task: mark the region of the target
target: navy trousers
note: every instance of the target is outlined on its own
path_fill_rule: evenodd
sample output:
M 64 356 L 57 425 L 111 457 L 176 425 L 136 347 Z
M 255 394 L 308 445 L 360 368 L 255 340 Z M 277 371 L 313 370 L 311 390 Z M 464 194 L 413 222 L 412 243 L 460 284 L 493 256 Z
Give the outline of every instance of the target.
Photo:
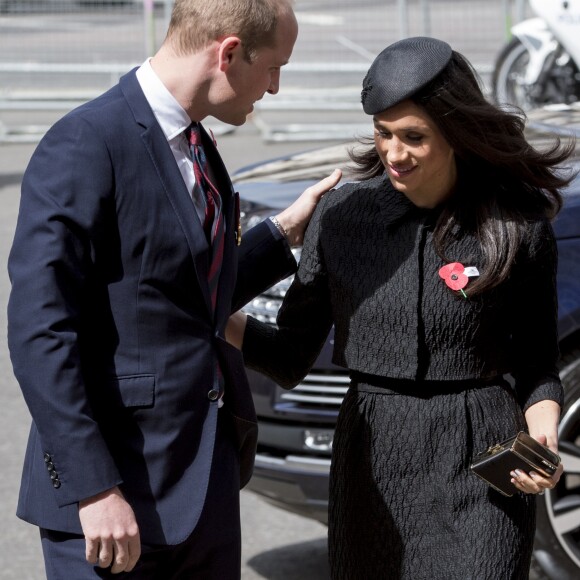
M 97 579 L 122 580 L 239 580 L 241 573 L 241 542 L 239 496 L 239 462 L 229 414 L 224 406 L 219 412 L 214 459 L 207 499 L 198 524 L 186 542 L 172 546 L 153 546 L 143 545 L 141 557 L 134 569 L 128 573 L 112 574 L 109 568 L 103 569 L 85 562 L 85 541 L 83 536 L 44 529 L 40 530 L 47 580 L 93 580 Z

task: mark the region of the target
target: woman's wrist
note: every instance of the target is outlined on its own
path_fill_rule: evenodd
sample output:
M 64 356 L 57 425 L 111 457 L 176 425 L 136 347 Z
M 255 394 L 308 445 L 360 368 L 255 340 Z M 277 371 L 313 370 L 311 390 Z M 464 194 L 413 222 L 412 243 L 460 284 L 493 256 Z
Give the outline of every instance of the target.
M 547 446 L 554 451 L 557 451 L 558 441 L 558 426 L 561 408 L 557 402 L 550 400 L 543 400 L 530 406 L 525 413 L 525 417 L 530 435 L 536 439 L 541 435 L 545 435 L 547 439 Z

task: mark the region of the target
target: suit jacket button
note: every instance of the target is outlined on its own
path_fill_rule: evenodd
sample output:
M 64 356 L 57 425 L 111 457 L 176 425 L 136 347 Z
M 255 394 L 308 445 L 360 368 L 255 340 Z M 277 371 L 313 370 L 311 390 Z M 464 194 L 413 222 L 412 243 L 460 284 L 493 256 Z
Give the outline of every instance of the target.
M 46 463 L 46 468 L 47 466 L 48 471 L 50 471 L 54 469 L 54 464 L 50 461 Z
M 59 479 L 54 479 L 52 483 L 54 488 L 57 489 L 61 486 L 61 483 Z
M 50 472 L 50 476 L 52 480 L 58 480 L 58 474 L 55 470 L 51 470 Z
M 219 397 L 219 391 L 214 389 L 213 389 L 208 392 L 208 399 L 211 401 L 216 401 Z
M 47 463 L 51 461 L 51 455 L 49 453 L 45 453 L 44 456 L 44 461 Z

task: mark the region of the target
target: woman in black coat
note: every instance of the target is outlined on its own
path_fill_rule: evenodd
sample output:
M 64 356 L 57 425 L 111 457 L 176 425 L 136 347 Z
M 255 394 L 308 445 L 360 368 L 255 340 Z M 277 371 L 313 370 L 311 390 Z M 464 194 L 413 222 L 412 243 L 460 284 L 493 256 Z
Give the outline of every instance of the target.
M 333 450 L 330 488 L 329 551 L 333 579 L 486 580 L 527 579 L 535 527 L 535 496 L 556 485 L 562 468 L 549 478 L 534 472 L 510 471 L 514 496 L 502 495 L 469 472 L 475 454 L 524 430 L 557 453 L 557 429 L 563 392 L 556 368 L 558 353 L 556 318 L 556 246 L 550 222 L 562 205 L 559 190 L 570 181 L 557 169 L 573 150 L 557 142 L 551 150 L 539 153 L 524 140 L 524 116 L 501 110 L 486 101 L 470 64 L 443 41 L 413 37 L 388 46 L 376 59 L 363 82 L 362 103 L 366 113 L 373 116 L 374 138 L 352 155 L 363 178 L 325 196 L 317 209 L 306 235 L 299 271 L 282 305 L 276 329 L 239 313 L 233 317 L 228 334 L 243 350 L 247 365 L 269 375 L 286 388 L 294 387 L 310 369 L 331 327 L 335 326 L 334 363 L 349 368 L 352 381 L 339 414 Z

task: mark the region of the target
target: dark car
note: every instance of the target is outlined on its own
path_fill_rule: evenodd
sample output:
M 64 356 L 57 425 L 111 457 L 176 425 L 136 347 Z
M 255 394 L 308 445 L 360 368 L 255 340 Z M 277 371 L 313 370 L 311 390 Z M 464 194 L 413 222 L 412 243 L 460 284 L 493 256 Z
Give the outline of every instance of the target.
M 347 370 L 332 364 L 333 331 L 308 376 L 294 390 L 284 390 L 260 373 L 248 370 L 259 422 L 259 443 L 255 471 L 248 488 L 278 507 L 322 522 L 327 523 L 328 482 L 334 427 L 340 406 L 349 384 Z M 580 177 L 577 177 L 565 193 L 565 205 L 554 224 L 559 250 L 558 288 L 560 345 L 561 351 L 560 372 L 566 393 L 560 428 L 560 451 L 565 471 L 557 487 L 537 499 L 539 504 L 534 566 L 538 577 L 562 580 L 580 578 Z M 336 167 L 345 167 L 348 160 L 347 145 L 321 149 L 263 163 L 238 171 L 234 177 L 236 187 L 242 198 L 242 220 L 248 227 L 287 206 L 305 188 L 328 174 Z M 527 136 L 538 147 L 553 140 L 554 134 L 580 134 L 580 108 L 562 107 L 538 110 L 528 114 Z M 262 321 L 275 325 L 277 312 L 291 280 L 287 278 L 246 306 L 245 311 Z M 573 159 L 574 168 L 580 168 L 580 159 Z

